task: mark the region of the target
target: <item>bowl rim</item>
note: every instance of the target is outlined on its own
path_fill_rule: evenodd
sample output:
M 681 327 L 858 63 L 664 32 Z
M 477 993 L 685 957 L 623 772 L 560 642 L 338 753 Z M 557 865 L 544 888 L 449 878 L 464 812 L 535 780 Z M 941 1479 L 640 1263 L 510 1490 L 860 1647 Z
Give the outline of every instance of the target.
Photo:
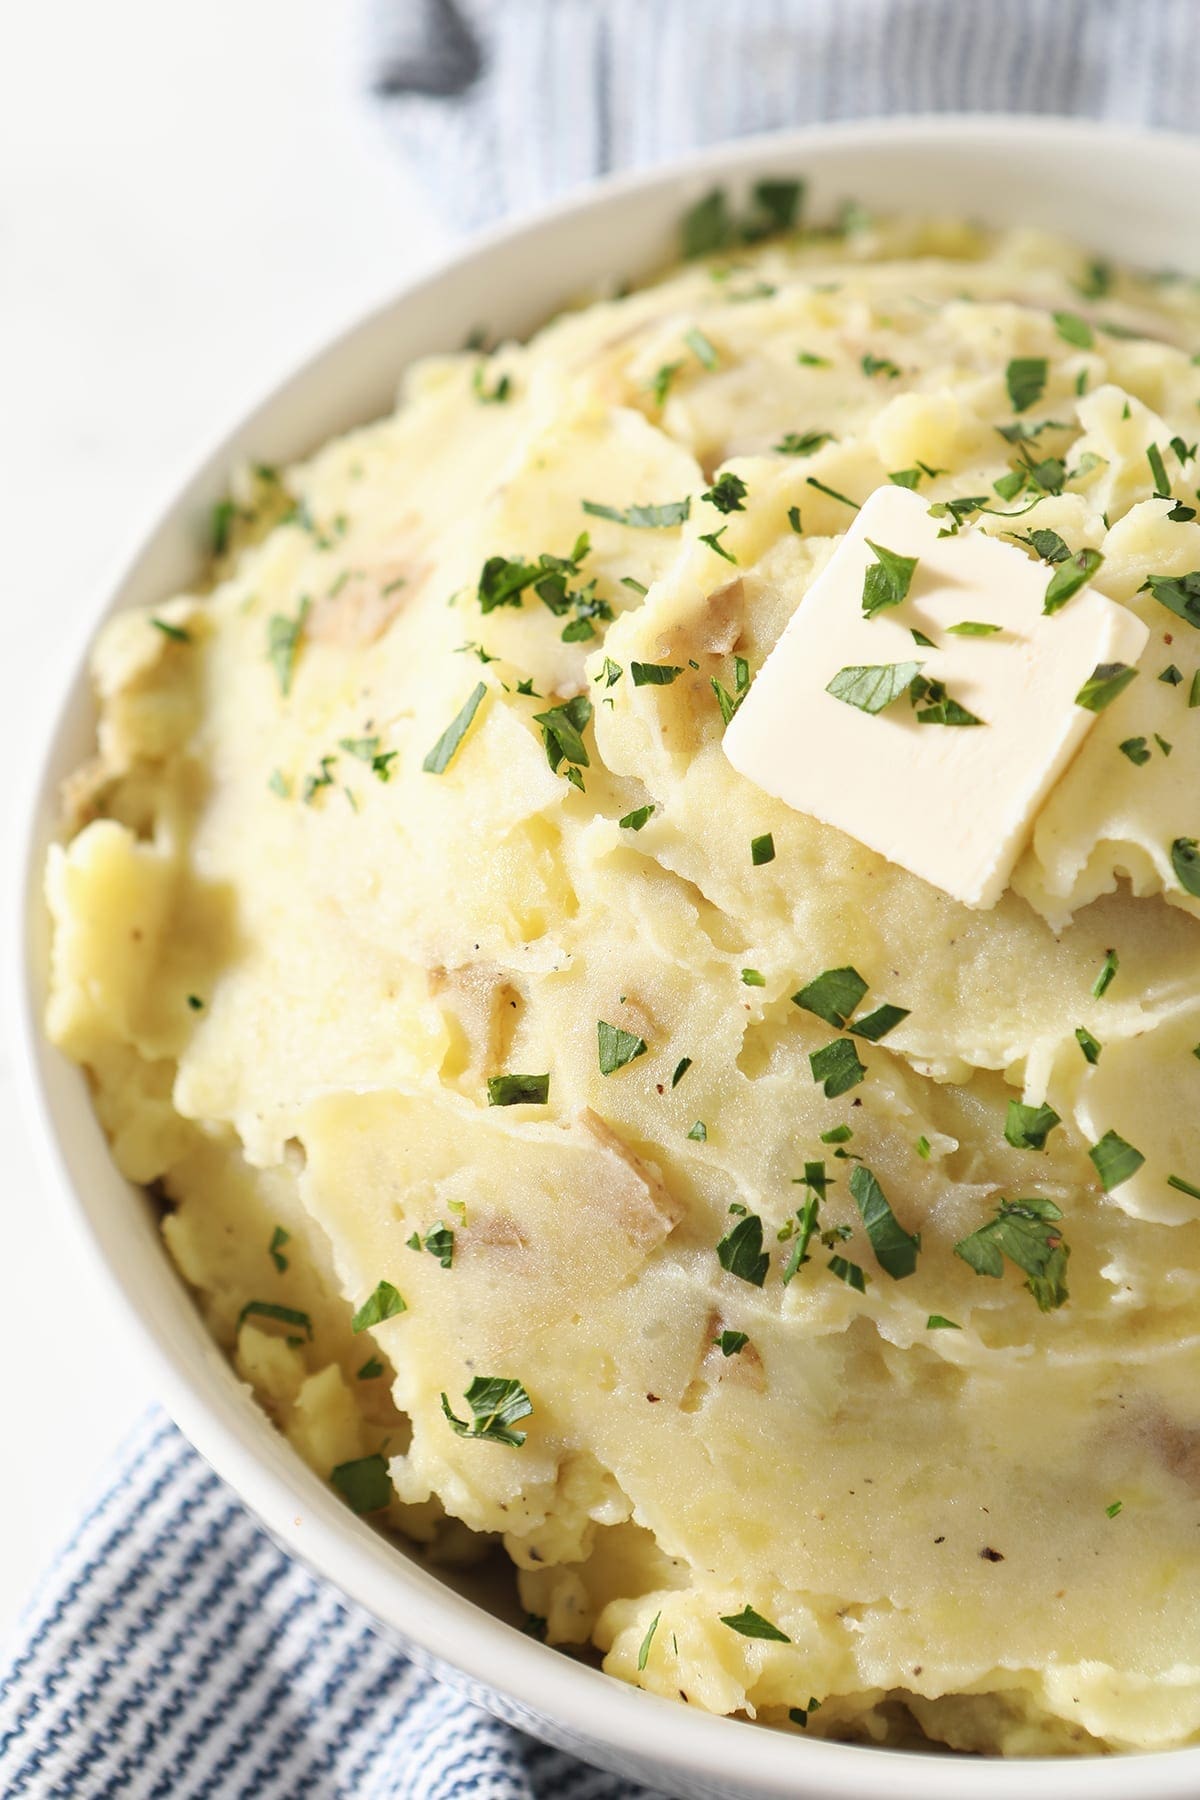
M 473 234 L 301 358 L 225 430 L 165 503 L 115 576 L 101 582 L 61 660 L 61 669 L 14 816 L 17 878 L 7 934 L 16 980 L 5 983 L 7 1021 L 19 1093 L 47 1194 L 135 1332 L 155 1389 L 180 1429 L 278 1542 L 360 1608 L 386 1633 L 463 1680 L 478 1703 L 494 1691 L 531 1730 L 553 1721 L 564 1745 L 583 1740 L 645 1775 L 648 1769 L 763 1797 L 805 1793 L 847 1800 L 958 1800 L 965 1789 L 988 1800 L 1015 1800 L 1030 1790 L 1071 1800 L 1121 1800 L 1135 1790 L 1160 1800 L 1189 1800 L 1200 1784 L 1200 1747 L 1099 1758 L 964 1759 L 930 1751 L 903 1752 L 795 1736 L 678 1706 L 552 1650 L 458 1593 L 345 1508 L 238 1389 L 227 1364 L 187 1362 L 144 1309 L 133 1283 L 107 1254 L 81 1185 L 69 1164 L 50 1098 L 46 1068 L 63 1058 L 43 1037 L 41 962 L 30 933 L 42 907 L 42 872 L 55 752 L 79 702 L 89 648 L 100 621 L 120 609 L 161 534 L 219 491 L 237 446 L 288 395 L 318 380 L 326 362 L 448 279 L 466 281 L 500 249 L 535 240 L 570 219 L 591 219 L 639 194 L 670 193 L 683 202 L 713 181 L 735 181 L 772 164 L 803 165 L 830 152 L 963 144 L 1002 152 L 1032 134 L 1056 148 L 1085 155 L 1103 141 L 1109 151 L 1170 156 L 1200 179 L 1200 141 L 1180 134 L 1049 115 L 945 114 L 833 123 L 766 133 L 700 149 L 651 169 L 610 175 L 537 211 Z M 80 1076 L 81 1107 L 91 1108 Z

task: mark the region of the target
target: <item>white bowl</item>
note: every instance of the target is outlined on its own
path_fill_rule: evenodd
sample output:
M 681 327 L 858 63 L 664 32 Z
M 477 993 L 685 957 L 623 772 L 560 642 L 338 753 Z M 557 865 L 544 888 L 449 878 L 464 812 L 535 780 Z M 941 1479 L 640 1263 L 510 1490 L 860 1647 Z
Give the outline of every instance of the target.
M 1140 1757 L 1011 1763 L 842 1746 L 709 1716 L 628 1687 L 523 1635 L 502 1617 L 504 1601 L 465 1578 L 453 1585 L 349 1513 L 272 1428 L 211 1339 L 163 1247 L 151 1205 L 115 1172 L 81 1072 L 45 1042 L 41 1030 L 48 934 L 40 886 L 45 849 L 56 833 L 58 784 L 92 749 L 95 718 L 82 654 L 46 727 L 28 817 L 15 1006 L 28 1107 L 51 1187 L 59 1190 L 134 1319 L 160 1396 L 184 1432 L 280 1542 L 374 1617 L 380 1629 L 479 1703 L 551 1743 L 685 1799 L 853 1796 L 855 1800 L 1192 1800 L 1200 1788 L 1200 1748 Z M 189 583 L 199 564 L 210 505 L 223 493 L 230 464 L 245 457 L 281 463 L 390 408 L 400 372 L 416 355 L 458 346 L 480 321 L 494 334 L 524 334 L 589 284 L 648 271 L 669 254 L 680 212 L 711 185 L 769 174 L 805 174 L 816 215 L 849 196 L 880 209 L 927 209 L 1055 230 L 1114 258 L 1161 268 L 1200 261 L 1200 143 L 1054 119 L 942 118 L 811 129 L 710 150 L 661 172 L 609 181 L 529 222 L 494 230 L 349 331 L 260 404 L 216 450 L 176 499 L 96 616 L 157 600 Z

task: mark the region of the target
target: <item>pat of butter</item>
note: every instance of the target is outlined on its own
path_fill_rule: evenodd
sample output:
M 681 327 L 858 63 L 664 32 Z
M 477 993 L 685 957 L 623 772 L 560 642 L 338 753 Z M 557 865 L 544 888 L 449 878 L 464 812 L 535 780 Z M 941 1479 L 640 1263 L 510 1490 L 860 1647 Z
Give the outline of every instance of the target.
M 873 492 L 793 616 L 723 737 L 731 765 L 762 790 L 844 832 L 971 907 L 988 908 L 999 900 L 1045 799 L 1095 720 L 1074 698 L 1099 663 L 1136 664 L 1149 632 L 1135 614 L 1088 586 L 1050 617 L 1042 612 L 1050 568 L 973 528 L 939 538 L 943 522 L 929 516 L 927 501 L 893 484 Z M 874 715 L 829 695 L 827 685 L 843 668 L 916 661 L 926 679 L 944 682 L 950 696 L 985 723 L 971 728 L 919 723 L 907 693 Z M 867 618 L 862 609 L 864 576 L 876 561 L 866 541 L 919 561 L 906 600 Z M 993 636 L 957 636 L 947 629 L 967 621 L 1001 626 Z M 913 626 L 933 641 L 934 649 L 914 643 Z

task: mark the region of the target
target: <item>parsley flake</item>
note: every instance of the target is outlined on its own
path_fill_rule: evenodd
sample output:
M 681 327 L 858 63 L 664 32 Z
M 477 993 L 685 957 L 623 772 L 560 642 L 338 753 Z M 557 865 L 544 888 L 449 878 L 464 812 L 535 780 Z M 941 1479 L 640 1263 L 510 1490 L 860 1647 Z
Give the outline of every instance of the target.
M 1143 586 L 1151 592 L 1153 598 L 1178 617 L 1200 629 L 1200 569 L 1179 576 L 1149 575 Z
M 1016 413 L 1024 412 L 1040 398 L 1046 385 L 1048 366 L 1046 358 L 1018 358 L 1010 361 L 1006 370 L 1006 383 L 1011 404 Z
M 746 1214 L 720 1239 L 716 1247 L 716 1253 L 721 1266 L 728 1272 L 752 1285 L 762 1288 L 769 1268 L 770 1257 L 763 1249 L 763 1226 L 761 1218 L 754 1214 Z
M 1119 662 L 1098 664 L 1075 698 L 1075 704 L 1095 713 L 1101 712 L 1115 700 L 1135 678 L 1138 671 L 1133 667 Z
M 1063 1215 L 1057 1205 L 1048 1199 L 1028 1198 L 1013 1201 L 1001 1200 L 994 1218 L 954 1246 L 954 1252 L 978 1274 L 998 1278 L 1002 1275 L 1005 1256 L 1027 1275 L 1026 1285 L 1042 1311 L 1054 1310 L 1067 1300 L 1066 1272 L 1069 1250 L 1058 1227 Z
M 713 1340 L 714 1344 L 719 1347 L 724 1357 L 728 1358 L 739 1353 L 749 1341 L 749 1335 L 744 1332 L 726 1329 L 718 1337 Z
M 686 1134 L 688 1140 L 702 1143 L 707 1141 L 707 1128 L 705 1122 L 697 1120 Z
M 683 1057 L 677 1065 L 672 1076 L 671 1085 L 672 1089 L 676 1088 L 694 1061 L 689 1057 Z
M 153 615 L 148 622 L 164 636 L 173 642 L 183 644 L 191 644 L 193 640 L 190 633 L 184 628 L 173 624 Z
M 628 813 L 618 821 L 619 828 L 637 832 L 641 830 L 655 811 L 655 805 L 647 804 Z
M 1122 740 L 1118 747 L 1131 763 L 1141 766 L 1150 761 L 1151 755 L 1146 739 L 1143 735 Z
M 1093 998 L 1099 999 L 1105 995 L 1120 966 L 1118 953 L 1112 947 L 1106 950 L 1104 961 L 1091 990 Z
M 382 1455 L 376 1454 L 352 1460 L 335 1466 L 331 1472 L 330 1481 L 356 1514 L 364 1514 L 385 1509 L 394 1499 L 394 1492 L 386 1463 Z
M 729 1616 L 721 1615 L 720 1621 L 734 1631 L 745 1637 L 790 1644 L 791 1639 L 776 1626 L 747 1604 L 739 1614 Z
M 584 694 L 577 696 L 543 713 L 534 715 L 534 720 L 541 728 L 547 759 L 552 771 L 557 772 L 562 763 L 584 767 L 590 766 L 587 750 L 581 735 L 593 716 L 593 706 Z
M 1097 550 L 1085 547 L 1066 559 L 1054 558 L 1057 566 L 1047 586 L 1043 607 L 1043 615 L 1051 615 L 1056 612 L 1081 588 L 1089 582 L 1103 564 L 1104 556 Z
M 947 627 L 948 634 L 965 637 L 985 638 L 1000 632 L 1004 628 L 998 624 L 969 620 Z
M 1110 1192 L 1131 1178 L 1144 1163 L 1144 1155 L 1110 1129 L 1096 1144 L 1090 1147 L 1088 1153 L 1105 1192 Z
M 826 691 L 836 698 L 869 714 L 878 714 L 911 688 L 924 665 L 918 662 L 900 662 L 880 665 L 848 666 L 838 671 L 826 687 Z
M 526 1433 L 511 1429 L 517 1421 L 531 1415 L 534 1409 L 529 1395 L 520 1380 L 495 1376 L 475 1376 L 464 1395 L 473 1416 L 471 1423 L 458 1419 L 451 1409 L 447 1394 L 440 1394 L 443 1414 L 457 1435 L 520 1448 L 526 1440 Z
M 803 457 L 811 456 L 826 443 L 834 441 L 832 433 L 817 430 L 803 433 L 787 432 L 773 447 L 776 454 Z
M 866 1068 L 860 1060 L 854 1044 L 847 1038 L 839 1038 L 808 1056 L 814 1083 L 822 1084 L 825 1097 L 830 1099 L 838 1097 L 860 1083 L 866 1075 Z
M 358 1334 L 406 1311 L 406 1303 L 393 1285 L 386 1280 L 380 1280 L 372 1293 L 354 1315 L 351 1322 L 352 1333 Z
M 521 1104 L 545 1105 L 548 1101 L 550 1078 L 549 1073 L 542 1075 L 514 1074 L 503 1074 L 487 1079 L 488 1106 L 507 1106 Z
M 447 769 L 463 741 L 474 719 L 487 690 L 486 684 L 481 681 L 476 686 L 455 717 L 423 760 L 423 771 L 440 775 Z
M 384 1364 L 378 1357 L 370 1357 L 356 1372 L 356 1380 L 369 1380 L 376 1379 L 384 1373 Z
M 776 853 L 773 836 L 770 832 L 754 837 L 750 841 L 751 861 L 753 866 L 762 866 L 774 861 Z
M 1085 1027 L 1077 1027 L 1074 1033 L 1075 1038 L 1086 1061 L 1093 1066 L 1098 1062 L 1102 1051 L 1102 1044 Z
M 1077 348 L 1090 349 L 1094 343 L 1094 334 L 1090 325 L 1077 314 L 1066 311 L 1057 311 L 1052 315 L 1059 336 L 1066 342 Z
M 299 644 L 310 603 L 307 597 L 301 599 L 295 618 L 279 614 L 272 615 L 268 624 L 268 657 L 274 670 L 282 696 L 287 697 L 290 692 Z
M 1173 841 L 1171 848 L 1171 861 L 1174 872 L 1184 890 L 1194 896 L 1200 896 L 1200 852 L 1195 838 L 1179 837 Z
M 894 1279 L 903 1279 L 914 1272 L 921 1241 L 919 1233 L 911 1234 L 901 1227 L 876 1177 L 864 1164 L 857 1164 L 850 1174 L 849 1184 L 850 1192 L 858 1209 L 878 1264 Z
M 268 1252 L 277 1271 L 281 1273 L 286 1271 L 289 1265 L 289 1259 L 281 1253 L 283 1248 L 290 1240 L 290 1234 L 282 1227 L 277 1225 L 274 1229 L 268 1248 Z
M 634 687 L 671 685 L 683 671 L 681 666 L 635 661 L 631 661 L 629 667 Z
M 257 1317 L 288 1325 L 302 1331 L 311 1343 L 313 1336 L 312 1320 L 307 1312 L 273 1302 L 251 1300 L 242 1307 L 238 1317 L 238 1328 L 248 1319 Z
M 1060 1116 L 1048 1105 L 1031 1106 L 1011 1098 L 1008 1102 L 1004 1135 L 1007 1142 L 1014 1147 L 1039 1151 L 1044 1150 L 1050 1133 L 1061 1121 Z
M 748 491 L 747 484 L 735 473 L 727 471 L 707 490 L 701 496 L 702 500 L 716 507 L 719 512 L 726 514 L 745 510 L 744 502 Z
M 646 1052 L 647 1046 L 644 1039 L 602 1020 L 597 1023 L 599 1068 L 602 1075 L 608 1076 L 616 1072 Z
M 862 609 L 865 617 L 872 618 L 882 609 L 899 605 L 908 595 L 918 561 L 917 557 L 906 557 L 866 539 L 867 546 L 877 560 L 865 571 L 862 598 Z
M 663 503 L 635 503 L 624 509 L 586 500 L 582 500 L 583 511 L 590 515 L 628 526 L 643 529 L 663 529 L 677 527 L 690 518 L 691 496 L 680 501 Z
M 842 1030 L 868 991 L 868 984 L 853 967 L 846 966 L 825 971 L 792 996 L 793 1003 L 803 1009 L 811 1012 L 836 1028 Z
M 829 1259 L 827 1266 L 832 1273 L 857 1292 L 865 1293 L 868 1277 L 859 1265 L 835 1253 Z
M 934 1313 L 928 1316 L 926 1330 L 939 1330 L 943 1329 L 962 1330 L 961 1325 L 942 1315 Z
M 653 1618 L 646 1632 L 639 1649 L 637 1661 L 637 1669 L 639 1673 L 645 1670 L 653 1640 L 662 1615 L 660 1610 Z

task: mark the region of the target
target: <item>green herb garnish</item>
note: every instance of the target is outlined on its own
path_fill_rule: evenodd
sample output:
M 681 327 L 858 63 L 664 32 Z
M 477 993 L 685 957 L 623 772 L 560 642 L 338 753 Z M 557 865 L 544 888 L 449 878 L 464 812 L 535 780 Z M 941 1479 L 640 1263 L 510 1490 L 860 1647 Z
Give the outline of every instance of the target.
M 1094 343 L 1094 334 L 1090 325 L 1077 314 L 1065 311 L 1056 311 L 1053 315 L 1054 322 L 1059 335 L 1064 341 L 1077 348 L 1090 349 Z
M 1015 412 L 1024 412 L 1040 398 L 1046 385 L 1048 366 L 1046 358 L 1019 358 L 1009 361 L 1006 372 L 1006 383 L 1011 403 Z
M 1069 1253 L 1059 1228 L 1063 1213 L 1053 1201 L 1040 1198 L 1026 1198 L 1014 1201 L 1000 1200 L 995 1218 L 955 1245 L 954 1252 L 980 1275 L 1000 1278 L 1005 1256 L 1027 1275 L 1026 1285 L 1042 1311 L 1054 1310 L 1067 1300 L 1066 1269 Z
M 847 1038 L 839 1038 L 808 1056 L 814 1083 L 822 1084 L 825 1098 L 836 1098 L 860 1083 L 865 1077 L 866 1069 L 860 1060 L 854 1044 Z
M 1196 838 L 1180 837 L 1173 841 L 1171 848 L 1171 859 L 1173 870 L 1183 889 L 1191 895 L 1200 897 L 1200 855 Z
M 302 1331 L 311 1343 L 313 1336 L 312 1320 L 307 1312 L 273 1302 L 251 1300 L 242 1307 L 238 1317 L 238 1328 L 249 1318 L 258 1317 L 285 1324 Z
M 767 865 L 775 859 L 776 852 L 772 833 L 767 833 L 752 838 L 750 844 L 752 866 L 757 866 Z
M 637 1662 L 637 1669 L 639 1673 L 645 1670 L 654 1636 L 662 1616 L 660 1610 L 653 1618 L 645 1634 L 639 1650 Z
M 862 611 L 867 618 L 873 618 L 880 610 L 901 604 L 908 594 L 918 562 L 917 557 L 906 557 L 866 539 L 868 547 L 877 560 L 865 571 L 862 598 Z
M 1007 1142 L 1014 1147 L 1039 1151 L 1044 1150 L 1050 1132 L 1061 1123 L 1060 1116 L 1048 1105 L 1031 1106 L 1011 1098 L 1008 1102 L 1004 1135 Z
M 351 1321 L 352 1332 L 358 1334 L 406 1311 L 406 1303 L 393 1285 L 386 1280 L 380 1280 L 372 1293 L 354 1315 Z
M 630 812 L 622 817 L 618 822 L 619 828 L 637 832 L 641 830 L 655 811 L 655 805 L 647 804 Z
M 694 1061 L 689 1057 L 682 1057 L 676 1067 L 671 1082 L 672 1089 L 676 1088 Z
M 730 1616 L 720 1615 L 721 1622 L 736 1632 L 745 1637 L 790 1644 L 791 1640 L 780 1629 L 747 1604 L 739 1614 Z
M 268 656 L 277 678 L 281 693 L 286 698 L 290 692 L 296 656 L 304 624 L 310 605 L 309 598 L 301 598 L 296 616 L 290 619 L 280 614 L 271 615 L 268 625 Z
M 1119 968 L 1119 956 L 1115 949 L 1109 947 L 1106 951 L 1103 964 L 1091 990 L 1093 997 L 1099 999 L 1106 993 Z
M 616 1072 L 646 1052 L 647 1046 L 644 1039 L 602 1020 L 597 1023 L 599 1068 L 602 1075 L 608 1076 Z
M 1110 1129 L 1088 1152 L 1105 1192 L 1110 1192 L 1132 1177 L 1145 1161 L 1144 1155 Z
M 1086 1061 L 1093 1066 L 1098 1062 L 1102 1051 L 1102 1044 L 1085 1027 L 1077 1027 L 1074 1033 L 1077 1042 Z
M 519 1448 L 526 1440 L 526 1433 L 511 1429 L 515 1422 L 531 1415 L 534 1409 L 529 1395 L 519 1380 L 494 1376 L 475 1376 L 464 1395 L 473 1416 L 470 1424 L 458 1419 L 452 1411 L 446 1393 L 441 1394 L 442 1411 L 453 1430 L 460 1436 L 483 1440 Z
M 850 1174 L 849 1184 L 850 1192 L 858 1209 L 877 1261 L 884 1270 L 895 1279 L 903 1279 L 914 1272 L 920 1245 L 920 1235 L 907 1233 L 900 1225 L 877 1179 L 864 1164 L 857 1164 Z
M 826 691 L 836 698 L 869 714 L 878 714 L 911 688 L 924 665 L 918 662 L 901 662 L 892 664 L 859 666 L 849 666 L 838 671 L 826 687 Z
M 1088 583 L 1103 564 L 1104 558 L 1100 551 L 1085 547 L 1064 560 L 1056 558 L 1057 566 L 1047 586 L 1043 607 L 1043 615 L 1053 615 L 1081 588 Z
M 582 506 L 584 513 L 620 524 L 641 529 L 665 529 L 679 526 L 690 517 L 691 496 L 680 501 L 661 503 L 636 503 L 622 510 L 606 504 L 582 500 Z
M 488 1106 L 507 1106 L 521 1104 L 545 1105 L 548 1101 L 550 1078 L 549 1073 L 543 1075 L 503 1074 L 487 1079 Z
M 928 1316 L 926 1330 L 938 1330 L 943 1329 L 962 1330 L 961 1325 L 939 1314 L 934 1313 Z
M 739 1353 L 749 1341 L 748 1333 L 726 1329 L 718 1337 L 713 1340 L 714 1345 L 720 1348 L 723 1356 L 727 1358 Z
M 356 1514 L 364 1514 L 385 1509 L 394 1499 L 394 1491 L 383 1455 L 375 1454 L 336 1465 L 331 1472 L 330 1481 Z
M 268 1248 L 268 1252 L 277 1271 L 281 1273 L 286 1271 L 289 1265 L 289 1259 L 282 1254 L 282 1249 L 290 1240 L 290 1234 L 282 1227 L 277 1225 L 274 1229 Z
M 1136 668 L 1117 662 L 1098 665 L 1075 697 L 1075 703 L 1095 713 L 1101 712 L 1116 699 L 1127 688 L 1137 675 Z
M 803 457 L 811 456 L 826 443 L 834 441 L 832 434 L 825 431 L 814 430 L 802 433 L 788 432 L 773 447 L 776 454 Z
M 1118 747 L 1131 763 L 1141 766 L 1150 761 L 1151 755 L 1145 736 L 1135 736 L 1122 741 Z
M 634 687 L 653 686 L 666 686 L 672 684 L 683 671 L 681 666 L 635 661 L 631 661 L 629 667 Z
M 445 772 L 463 741 L 474 719 L 487 690 L 486 684 L 481 681 L 476 686 L 455 717 L 423 760 L 422 768 L 425 772 L 440 774 Z
M 762 1288 L 769 1267 L 769 1255 L 763 1249 L 763 1227 L 761 1218 L 755 1214 L 747 1214 L 740 1218 L 718 1242 L 716 1252 L 719 1262 L 725 1270 L 750 1284 Z

